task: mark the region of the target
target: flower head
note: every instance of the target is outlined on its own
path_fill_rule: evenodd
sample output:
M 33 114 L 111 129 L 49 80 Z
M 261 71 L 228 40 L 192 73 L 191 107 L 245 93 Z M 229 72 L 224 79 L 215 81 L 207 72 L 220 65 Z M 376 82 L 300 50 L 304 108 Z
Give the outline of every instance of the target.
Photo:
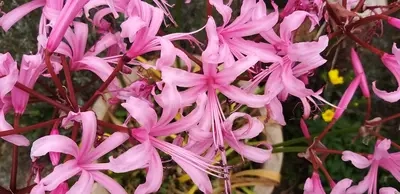
M 335 85 L 343 84 L 344 82 L 343 77 L 341 76 L 339 76 L 339 70 L 337 69 L 333 69 L 329 71 L 328 74 L 329 79 L 332 84 Z

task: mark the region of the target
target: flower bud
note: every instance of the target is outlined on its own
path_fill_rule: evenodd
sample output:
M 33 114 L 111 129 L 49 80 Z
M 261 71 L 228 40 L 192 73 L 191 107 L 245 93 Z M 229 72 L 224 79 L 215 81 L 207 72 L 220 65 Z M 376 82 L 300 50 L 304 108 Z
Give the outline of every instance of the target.
M 356 90 L 360 83 L 361 77 L 362 76 L 357 76 L 350 84 L 348 88 L 347 88 L 340 101 L 339 102 L 338 107 L 336 110 L 334 115 L 334 119 L 338 120 L 341 116 L 351 100 Z
M 351 55 L 352 63 L 356 76 L 361 76 L 360 85 L 360 87 L 364 96 L 364 97 L 369 98 L 370 96 L 370 92 L 368 86 L 368 84 L 364 70 L 360 60 L 359 57 L 353 47 L 351 50 Z

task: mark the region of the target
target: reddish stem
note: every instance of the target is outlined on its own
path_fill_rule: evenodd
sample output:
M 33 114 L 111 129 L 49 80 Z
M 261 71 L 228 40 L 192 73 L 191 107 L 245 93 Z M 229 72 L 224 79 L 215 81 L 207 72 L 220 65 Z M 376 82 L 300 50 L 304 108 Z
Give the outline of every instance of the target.
M 365 42 L 360 39 L 354 35 L 350 32 L 347 31 L 345 32 L 347 36 L 360 45 L 374 53 L 380 56 L 381 58 L 385 53 L 385 52 Z
M 17 181 L 18 163 L 18 146 L 14 145 L 13 146 L 12 159 L 12 163 L 10 179 L 10 187 L 11 191 L 15 192 L 17 188 Z M 14 117 L 14 128 L 18 128 L 19 126 L 20 115 L 19 114 L 15 114 Z
M 41 100 L 46 102 L 50 104 L 56 108 L 60 109 L 66 112 L 69 112 L 70 110 L 70 108 L 51 99 L 39 93 L 24 85 L 18 82 L 14 85 L 18 88 Z
M 35 129 L 36 129 L 52 125 L 58 120 L 63 118 L 62 117 L 60 118 L 59 118 L 47 121 L 32 125 L 26 127 L 22 127 L 11 130 L 4 131 L 0 131 L 0 137 L 2 137 L 10 135 L 19 134 L 31 131 Z
M 365 0 L 360 0 L 356 6 L 353 10 L 354 12 L 358 12 L 362 7 L 364 4 Z
M 78 132 L 80 125 L 78 122 L 74 122 L 74 124 L 72 130 L 71 139 L 74 141 L 76 141 L 78 133 Z M 72 157 L 71 155 L 67 155 L 64 161 L 65 162 L 73 158 Z
M 372 106 L 371 98 L 369 96 L 367 99 L 367 108 L 366 112 L 367 111 L 365 116 L 365 120 L 364 118 L 365 122 L 364 122 L 366 125 L 366 121 L 369 120 L 370 116 L 371 116 Z
M 327 170 L 322 163 L 321 165 L 320 163 L 319 167 L 320 169 L 323 173 L 327 179 L 329 183 L 331 188 L 333 188 L 335 185 L 335 183 Z
M 318 136 L 317 137 L 315 141 L 317 142 L 321 141 L 333 126 L 336 122 L 336 119 L 333 119 L 324 129 L 322 133 Z
M 45 53 L 45 63 L 48 71 L 52 78 L 59 93 L 65 98 L 67 97 L 66 93 L 60 80 L 55 72 L 50 60 L 52 53 L 46 50 Z
M 400 113 L 399 113 L 392 115 L 381 120 L 372 122 L 368 122 L 367 124 L 373 126 L 375 126 L 391 120 L 395 119 L 400 117 Z
M 106 128 L 109 128 L 115 131 L 126 133 L 130 134 L 129 132 L 129 128 L 121 126 L 120 126 L 110 123 L 100 120 L 97 120 L 98 125 Z
M 205 0 L 206 2 L 206 12 L 207 16 L 212 16 L 212 6 L 209 1 L 210 0 Z
M 69 98 L 72 105 L 74 111 L 77 112 L 78 110 L 78 106 L 77 102 L 73 85 L 72 80 L 72 75 L 70 71 L 70 68 L 66 59 L 65 56 L 61 56 L 61 59 L 65 76 L 66 81 L 69 94 Z
M 313 150 L 319 153 L 337 154 L 342 155 L 343 151 L 339 150 L 335 150 L 322 148 L 313 148 Z M 368 157 L 369 154 L 367 153 L 357 153 L 366 157 Z
M 111 74 L 107 79 L 99 88 L 93 95 L 84 105 L 81 110 L 83 112 L 87 110 L 91 107 L 98 97 L 100 95 L 104 92 L 111 83 L 122 69 L 124 64 L 125 56 L 124 56 L 120 58 L 117 65 Z
M 387 138 L 381 135 L 377 132 L 373 130 L 369 130 L 370 134 L 371 134 L 377 137 L 377 138 L 382 140 L 383 139 L 387 139 Z M 400 145 L 396 144 L 395 142 L 391 141 L 391 145 L 397 149 L 400 150 Z

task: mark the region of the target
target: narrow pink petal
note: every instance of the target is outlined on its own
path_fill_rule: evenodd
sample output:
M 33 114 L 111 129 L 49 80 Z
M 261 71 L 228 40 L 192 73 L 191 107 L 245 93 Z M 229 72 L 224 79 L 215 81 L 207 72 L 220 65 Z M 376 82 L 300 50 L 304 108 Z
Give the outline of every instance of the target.
M 92 111 L 87 111 L 85 112 L 78 112 L 80 113 L 69 112 L 68 116 L 67 117 L 63 119 L 62 124 L 64 127 L 68 122 L 72 121 L 81 122 L 82 124 L 82 137 L 80 145 L 79 158 L 83 157 L 83 156 L 87 155 L 93 146 L 96 137 L 97 125 L 97 121 L 95 113 Z
M 220 49 L 220 44 L 219 46 L 220 41 L 219 38 L 215 21 L 212 17 L 209 17 L 209 18 L 206 25 L 207 41 L 207 45 L 206 49 L 202 52 L 202 61 L 208 63 L 210 62 L 215 63 L 219 63 L 223 61 L 223 58 L 221 58 Z
M 160 58 L 156 61 L 156 65 L 157 69 L 161 69 L 164 67 L 173 65 L 176 59 L 176 54 L 177 56 L 176 50 L 173 44 L 168 39 L 160 37 L 158 37 L 158 39 L 161 45 L 161 51 Z
M 281 24 L 280 25 L 280 35 L 282 39 L 286 42 L 291 42 L 292 36 L 292 32 L 300 27 L 300 26 L 307 17 L 311 20 L 312 23 L 309 31 L 313 30 L 314 26 L 317 24 L 319 20 L 316 15 L 311 14 L 305 11 L 296 11 L 291 14 L 285 17 Z
M 30 154 L 33 161 L 36 157 L 42 156 L 50 152 L 57 152 L 71 155 L 75 157 L 78 157 L 79 151 L 78 147 L 74 141 L 67 137 L 62 135 L 48 135 L 50 136 L 45 136 L 40 138 L 33 142 L 31 150 L 31 154 Z
M 213 189 L 212 188 L 211 182 L 206 172 L 202 171 L 190 164 L 184 160 L 176 157 L 172 157 L 173 160 L 188 174 L 194 183 L 198 186 L 199 190 L 203 192 L 204 193 L 212 193 Z
M 84 55 L 88 37 L 88 25 L 84 23 L 80 22 L 74 22 L 74 31 L 75 37 L 74 35 L 75 42 L 74 42 L 72 50 L 73 50 L 73 56 L 75 60 L 79 60 L 83 58 L 83 54 Z
M 88 172 L 84 170 L 82 170 L 81 173 L 79 180 L 74 184 L 66 194 L 88 193 L 92 193 L 91 192 L 94 182 L 92 175 Z
M 393 55 L 385 54 L 381 57 L 381 59 L 384 64 L 394 76 L 395 77 L 398 84 L 400 84 L 400 74 L 399 61 L 396 61 L 396 59 Z M 397 102 L 400 98 L 400 85 L 398 85 L 397 91 L 389 92 L 377 89 L 376 87 L 376 83 L 375 81 L 371 84 L 373 85 L 372 88 L 375 94 L 380 98 L 388 102 L 392 102 L 390 103 Z
M 249 139 L 253 138 L 257 136 L 263 131 L 264 127 L 263 123 L 258 119 L 247 114 L 243 113 L 242 113 L 237 112 L 233 113 L 226 119 L 225 124 L 226 128 L 228 128 L 232 129 L 234 121 L 235 120 L 240 117 L 246 118 L 248 123 L 238 129 L 234 130 L 233 130 L 232 134 L 233 133 L 236 139 Z
M 74 70 L 88 70 L 94 73 L 101 79 L 104 81 L 110 76 L 114 69 L 114 68 L 109 65 L 106 61 L 98 57 L 91 56 L 87 56 L 78 62 L 79 65 L 75 67 L 76 69 Z M 108 88 L 111 91 L 115 91 L 119 89 L 120 89 L 119 83 L 117 79 L 114 79 Z
M 355 92 L 359 85 L 361 78 L 360 76 L 355 77 L 348 87 L 345 92 L 342 96 L 341 100 L 339 102 L 338 107 L 335 111 L 334 118 L 338 120 L 346 109 L 352 98 Z
M 55 189 L 61 184 L 80 172 L 81 170 L 78 166 L 76 160 L 70 160 L 66 162 L 55 167 L 53 171 L 39 182 L 45 186 L 46 191 L 51 191 Z
M 158 191 L 162 183 L 163 178 L 163 168 L 160 156 L 154 148 L 151 148 L 150 152 L 149 152 L 145 154 L 150 155 L 150 159 L 145 183 L 138 186 L 135 191 L 135 194 L 148 193 L 152 193 Z
M 100 184 L 111 193 L 114 194 L 125 194 L 127 193 L 124 188 L 120 185 L 113 179 L 106 175 L 100 172 L 96 171 L 92 171 L 91 174 L 95 181 Z
M 200 74 L 192 73 L 179 69 L 170 67 L 164 67 L 162 70 L 162 77 L 163 81 L 179 86 L 184 87 L 190 87 L 204 85 L 207 83 L 205 78 L 204 76 Z
M 18 73 L 17 64 L 9 53 L 1 54 L 0 52 L 0 81 L 1 85 L 0 92 L 0 98 L 3 102 L 6 94 L 10 92 L 14 87 L 14 86 L 18 79 Z
M 113 11 L 109 8 L 103 8 L 105 9 L 98 10 L 93 17 L 93 25 L 99 28 L 100 31 L 108 32 L 107 31 L 111 26 L 111 25 L 108 21 L 104 19 L 104 17 L 112 12 Z
M 216 78 L 215 78 L 217 83 L 220 84 L 227 85 L 234 81 L 240 75 L 246 71 L 251 67 L 253 66 L 258 62 L 259 58 L 255 56 L 248 56 L 248 57 L 241 59 L 236 62 L 230 67 L 224 69 L 217 74 Z
M 284 67 L 282 71 L 282 82 L 285 87 L 288 93 L 299 98 L 301 98 L 309 96 L 313 94 L 314 92 L 311 90 L 306 88 L 304 83 L 300 80 L 296 78 L 293 74 L 290 62 L 284 64 Z
M 152 148 L 150 142 L 147 141 L 135 146 L 131 148 L 116 158 L 114 158 L 110 157 L 110 169 L 111 171 L 119 173 L 132 171 L 141 168 L 147 167 L 150 159 L 150 157 L 149 153 L 150 153 Z
M 162 10 L 158 8 L 152 7 L 152 16 L 150 24 L 148 28 L 147 35 L 149 37 L 155 37 L 158 32 L 161 26 L 162 22 L 164 18 L 164 14 Z
M 330 194 L 345 194 L 347 189 L 350 187 L 353 181 L 351 179 L 345 178 L 338 182 L 332 190 Z
M 58 152 L 49 152 L 49 156 L 53 166 L 55 166 L 59 164 L 60 158 L 60 153 Z M 57 128 L 53 128 L 50 133 L 50 135 L 59 135 L 59 132 Z
M 0 18 L 0 25 L 6 32 L 17 22 L 23 17 L 28 14 L 32 11 L 36 9 L 45 5 L 46 4 L 46 0 L 34 0 L 20 6 L 16 8 L 4 15 Z
M 364 178 L 363 180 L 358 183 L 358 185 L 351 186 L 346 192 L 346 193 L 353 194 L 365 193 L 368 189 L 368 194 L 372 194 L 372 193 L 376 194 L 377 181 L 378 165 L 377 163 L 373 163 L 370 168 L 368 173 Z
M 389 155 L 388 150 L 390 149 L 391 145 L 391 140 L 387 139 L 382 139 L 384 140 L 378 140 L 375 146 L 374 154 L 373 158 L 376 160 L 380 160 L 385 158 L 389 158 Z
M 306 180 L 304 188 L 304 194 L 325 194 L 325 192 L 322 185 L 321 180 L 318 173 L 314 172 L 313 173 L 311 179 L 309 178 Z
M 399 191 L 392 187 L 383 187 L 379 189 L 379 194 L 395 194 L 399 193 Z
M 156 125 L 157 121 L 157 115 L 155 111 L 148 103 L 149 102 L 131 96 L 126 102 L 127 103 L 122 103 L 121 106 L 125 108 L 129 113 L 132 117 L 136 119 L 142 127 L 148 130 L 152 128 Z
M 150 134 L 154 136 L 167 136 L 173 134 L 179 133 L 186 130 L 195 125 L 197 125 L 198 121 L 201 119 L 205 112 L 205 108 L 207 99 L 206 95 L 203 93 L 204 94 L 200 94 L 196 104 L 197 104 L 195 109 L 191 111 L 188 115 L 175 122 L 165 125 L 159 125 L 153 129 L 151 130 Z
M 248 106 L 254 108 L 259 108 L 265 106 L 271 100 L 269 96 L 261 95 L 256 95 L 244 92 L 243 90 L 235 86 L 225 86 L 221 87 L 221 86 L 217 88 L 220 90 L 221 94 L 222 93 L 227 97 L 232 100 L 238 103 L 247 105 Z
M 305 182 L 304 186 L 303 190 L 304 188 L 304 193 L 302 194 L 314 194 L 313 187 L 314 189 L 313 180 L 312 182 L 311 178 L 307 178 Z
M 89 0 L 83 0 L 75 1 L 69 0 L 65 5 L 61 11 L 61 12 L 55 23 L 54 27 L 50 34 L 47 44 L 46 48 L 51 52 L 52 52 L 57 48 L 69 26 L 78 13 L 80 12 L 83 7 Z
M 34 186 L 30 192 L 30 194 L 43 194 L 47 193 L 45 191 L 44 185 L 42 184 L 38 184 Z
M 85 157 L 84 160 L 89 160 L 88 163 L 93 162 L 93 161 L 98 159 L 108 153 L 112 150 L 116 148 L 125 142 L 129 137 L 129 135 L 125 133 L 117 132 L 115 132 L 104 141 L 94 149 L 87 155 L 83 156 Z
M 225 139 L 226 141 L 229 145 L 231 147 L 237 152 L 253 162 L 262 163 L 266 162 L 270 157 L 272 153 L 272 147 L 269 147 L 267 150 L 251 146 L 250 146 L 238 141 L 236 143 L 235 140 L 233 138 L 225 136 L 226 137 Z
M 269 104 L 266 105 L 266 107 L 268 111 L 268 117 L 283 126 L 286 125 L 285 119 L 283 113 L 283 108 L 281 103 L 276 97 L 272 99 Z
M 371 165 L 371 161 L 370 161 L 366 158 L 356 153 L 349 151 L 344 151 L 342 154 L 342 160 L 345 161 L 351 161 L 352 164 L 356 167 L 360 169 L 362 169 L 366 168 Z
M 301 67 L 307 69 L 305 70 L 301 71 L 305 73 L 322 65 L 327 61 L 321 57 L 320 53 L 325 50 L 328 45 L 329 39 L 327 36 L 322 36 L 315 42 L 303 42 L 291 44 L 288 48 L 287 52 L 287 56 L 293 61 L 295 61 L 302 62 L 305 66 L 305 67 Z M 295 71 L 295 69 L 292 70 Z
M 3 139 L 15 145 L 20 146 L 29 146 L 30 143 L 28 139 L 22 135 L 10 135 L 1 137 Z M 4 131 L 13 130 L 13 128 L 5 119 L 4 113 L 3 110 L 0 110 L 0 131 Z
M 232 9 L 227 5 L 225 5 L 223 0 L 209 0 L 209 3 L 215 7 L 218 12 L 222 15 L 224 24 L 222 25 L 224 26 L 228 24 L 230 20 L 232 12 Z
M 132 43 L 135 39 L 136 33 L 141 29 L 145 27 L 146 25 L 145 21 L 144 21 L 139 17 L 133 16 L 135 17 L 130 17 L 121 24 L 121 37 L 126 38 L 126 37 L 129 38 L 129 42 L 131 42 Z
M 206 85 L 198 85 L 200 86 L 195 86 L 188 89 L 182 92 L 180 92 L 181 97 L 182 101 L 181 103 L 182 107 L 190 106 L 197 100 L 200 95 L 201 94 L 205 93 L 208 88 Z
M 158 121 L 156 126 L 155 127 L 159 126 L 163 126 L 167 124 L 172 121 L 178 112 L 178 111 L 181 107 L 181 97 L 176 87 L 173 85 L 169 83 L 165 83 L 165 84 L 160 95 L 155 95 L 154 97 L 158 105 L 160 105 L 163 109 L 161 116 Z

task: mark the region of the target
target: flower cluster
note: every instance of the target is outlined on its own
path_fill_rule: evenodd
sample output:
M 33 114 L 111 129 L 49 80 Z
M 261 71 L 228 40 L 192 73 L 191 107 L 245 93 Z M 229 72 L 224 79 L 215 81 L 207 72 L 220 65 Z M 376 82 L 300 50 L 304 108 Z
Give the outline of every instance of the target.
M 321 54 L 335 36 L 348 36 L 360 45 L 381 56 L 383 63 L 394 75 L 400 84 L 400 52 L 394 44 L 392 54 L 385 53 L 353 35 L 351 30 L 367 22 L 378 20 L 388 21 L 391 25 L 399 27 L 398 20 L 380 13 L 386 9 L 400 6 L 396 3 L 379 11 L 370 8 L 372 1 L 347 1 L 339 2 L 316 0 L 290 0 L 281 12 L 272 0 L 270 10 L 263 0 L 244 0 L 241 5 L 240 14 L 234 19 L 232 8 L 222 0 L 207 0 L 207 10 L 215 9 L 222 22 L 210 15 L 203 27 L 193 32 L 163 33 L 163 23 L 176 23 L 169 10 L 172 6 L 165 0 L 153 0 L 154 5 L 141 0 L 33 0 L 1 15 L 0 26 L 6 32 L 24 16 L 36 9 L 41 9 L 41 17 L 38 25 L 37 48 L 35 54 L 23 55 L 19 66 L 9 53 L 0 54 L 0 137 L 16 146 L 30 146 L 30 141 L 20 133 L 47 126 L 53 127 L 50 133 L 32 142 L 31 155 L 32 162 L 48 154 L 54 169 L 46 176 L 35 170 L 35 184 L 30 187 L 33 194 L 56 193 L 91 193 L 94 182 L 100 184 L 111 193 L 126 193 L 123 187 L 103 172 L 124 173 L 146 168 L 146 181 L 135 189 L 135 193 L 153 193 L 158 191 L 163 181 L 163 161 L 160 153 L 166 154 L 189 175 L 200 191 L 207 193 L 213 193 L 210 177 L 223 179 L 226 193 L 231 192 L 230 171 L 226 150 L 230 147 L 245 159 L 258 163 L 266 163 L 272 154 L 272 146 L 268 144 L 264 147 L 247 144 L 247 140 L 258 137 L 264 130 L 264 122 L 253 113 L 261 108 L 266 108 L 269 122 L 286 125 L 287 119 L 283 113 L 282 103 L 292 97 L 298 98 L 302 104 L 303 113 L 300 127 L 310 143 L 305 156 L 313 164 L 314 170 L 312 177 L 305 182 L 304 193 L 325 193 L 317 170 L 323 168 L 318 152 L 329 152 L 320 141 L 343 114 L 359 87 L 366 99 L 370 100 L 369 84 L 355 49 L 351 53 L 355 76 L 337 105 L 327 102 L 322 96 L 323 88 L 314 91 L 307 86 L 316 69 L 328 62 Z M 344 179 L 336 183 L 326 175 L 332 189 L 331 193 L 377 193 L 376 179 L 378 167 L 385 168 L 400 182 L 400 159 L 397 153 L 387 153 L 392 141 L 379 136 L 373 156 L 347 151 L 340 152 L 344 161 L 351 161 L 356 168 L 371 168 L 363 181 L 353 186 L 351 179 Z M 26 127 L 19 126 L 19 122 L 32 98 L 49 103 L 55 108 L 57 114 L 53 120 Z M 109 105 L 122 108 L 128 113 L 125 122 L 120 125 L 109 123 L 97 118 L 92 108 L 95 101 L 102 98 L 105 93 L 111 94 Z M 95 93 L 85 103 L 78 100 L 73 75 L 80 71 L 90 71 L 103 82 Z M 314 109 L 318 109 L 321 102 L 332 108 L 324 118 L 329 124 L 316 139 L 312 140 L 304 120 L 311 118 Z M 34 89 L 39 78 L 52 79 L 58 99 L 43 95 Z M 394 92 L 379 90 L 374 81 L 371 88 L 377 97 L 389 102 L 397 102 L 400 98 L 400 87 Z M 175 44 L 177 40 L 188 41 L 202 50 L 199 59 Z M 312 39 L 298 41 L 295 33 L 305 27 L 310 31 L 319 31 Z M 333 84 L 344 84 L 345 80 L 336 69 L 329 72 L 329 78 Z M 118 75 L 138 74 L 140 78 L 123 84 L 119 81 Z M 153 64 L 139 59 L 143 55 L 159 55 Z M 107 137 L 97 138 L 104 129 L 112 129 L 113 133 Z M 14 113 L 14 126 L 8 123 L 4 115 Z M 197 40 L 194 35 L 205 30 L 206 40 Z M 395 188 L 381 188 L 380 193 L 395 193 Z M 138 69 L 154 74 L 157 80 L 141 74 Z M 16 183 L 11 180 L 10 191 L 17 192 Z M 126 145 L 124 151 L 113 152 L 122 145 Z M 71 177 L 79 177 L 75 183 L 69 185 Z M 96 34 L 97 40 L 89 42 L 91 34 Z M 174 64 L 179 56 L 184 66 Z M 66 135 L 60 129 L 72 132 L 71 136 Z M 328 23 L 327 34 L 322 23 Z M 369 121 L 364 126 L 372 126 Z

